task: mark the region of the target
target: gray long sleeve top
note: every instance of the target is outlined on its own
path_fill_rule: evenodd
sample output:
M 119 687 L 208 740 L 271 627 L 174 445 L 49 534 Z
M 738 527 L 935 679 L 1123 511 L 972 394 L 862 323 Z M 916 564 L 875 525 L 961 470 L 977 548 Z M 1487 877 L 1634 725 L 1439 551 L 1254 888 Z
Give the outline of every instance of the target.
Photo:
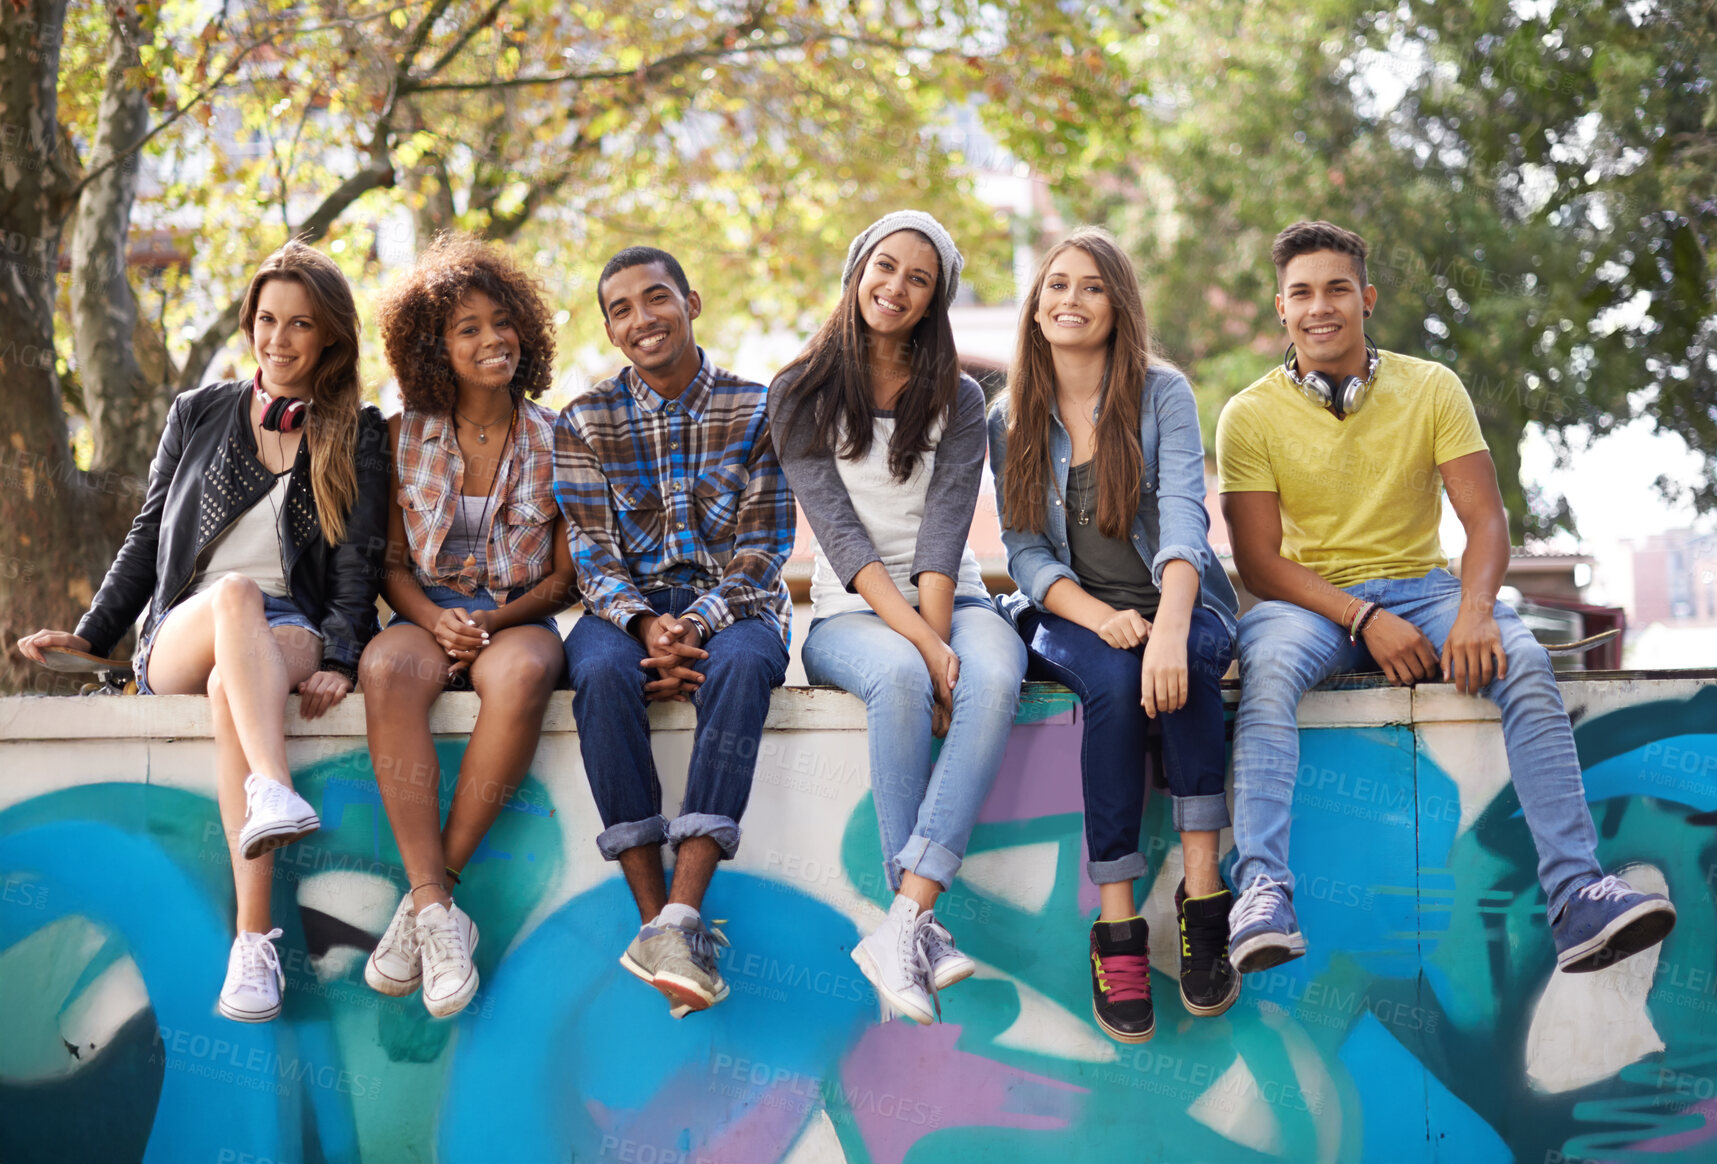
M 870 562 L 881 562 L 909 602 L 917 603 L 916 580 L 927 570 L 956 579 L 958 596 L 987 597 L 977 560 L 966 544 L 982 475 L 987 442 L 983 391 L 974 379 L 962 375 L 949 422 L 931 429 L 932 447 L 906 482 L 894 481 L 888 472 L 887 453 L 894 422 L 892 413 L 878 412 L 870 455 L 857 461 L 843 460 L 831 451 L 813 455 L 808 427 L 788 435 L 782 416 L 793 407 L 785 401 L 796 374 L 778 377 L 769 390 L 768 407 L 779 456 L 790 485 L 816 536 L 817 569 L 812 588 L 815 618 L 868 607 L 852 588 L 853 579 Z

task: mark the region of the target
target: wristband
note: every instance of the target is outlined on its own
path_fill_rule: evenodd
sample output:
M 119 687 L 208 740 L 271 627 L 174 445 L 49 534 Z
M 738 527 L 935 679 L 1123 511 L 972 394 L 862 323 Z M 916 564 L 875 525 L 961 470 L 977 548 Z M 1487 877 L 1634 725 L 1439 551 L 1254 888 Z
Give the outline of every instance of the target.
M 713 637 L 713 633 L 707 621 L 700 615 L 689 612 L 680 616 L 683 621 L 689 622 L 698 628 L 700 636 L 700 646 L 708 641 Z
M 1362 627 L 1369 617 L 1379 606 L 1374 602 L 1367 602 L 1361 608 L 1359 612 L 1348 627 L 1350 644 L 1357 644 L 1359 634 Z

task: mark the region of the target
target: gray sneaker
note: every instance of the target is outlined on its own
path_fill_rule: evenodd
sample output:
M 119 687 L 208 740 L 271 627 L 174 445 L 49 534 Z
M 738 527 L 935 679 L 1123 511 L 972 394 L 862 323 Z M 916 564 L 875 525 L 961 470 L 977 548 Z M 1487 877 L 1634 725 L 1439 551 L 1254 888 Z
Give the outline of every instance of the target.
M 690 927 L 643 925 L 620 959 L 621 965 L 632 974 L 653 986 L 670 1000 L 672 1017 L 679 1018 L 692 1011 L 706 1009 L 728 997 L 729 988 L 718 972 L 716 946 L 730 946 L 722 931 L 705 927 L 701 922 Z

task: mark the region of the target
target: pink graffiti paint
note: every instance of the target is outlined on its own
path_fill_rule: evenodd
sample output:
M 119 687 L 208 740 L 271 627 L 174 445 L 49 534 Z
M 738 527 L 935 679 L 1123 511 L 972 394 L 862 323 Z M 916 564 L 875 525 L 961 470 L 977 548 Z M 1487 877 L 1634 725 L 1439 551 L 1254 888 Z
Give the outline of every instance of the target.
M 953 1024 L 922 1027 L 901 1021 L 870 1027 L 842 1066 L 843 1105 L 831 1105 L 831 1119 L 853 1119 L 875 1164 L 899 1164 L 918 1140 L 942 1128 L 964 1126 L 1003 1127 L 1043 1131 L 1062 1129 L 1080 1118 L 1087 1089 L 1010 1067 L 997 1061 L 956 1049 L 962 1027 Z

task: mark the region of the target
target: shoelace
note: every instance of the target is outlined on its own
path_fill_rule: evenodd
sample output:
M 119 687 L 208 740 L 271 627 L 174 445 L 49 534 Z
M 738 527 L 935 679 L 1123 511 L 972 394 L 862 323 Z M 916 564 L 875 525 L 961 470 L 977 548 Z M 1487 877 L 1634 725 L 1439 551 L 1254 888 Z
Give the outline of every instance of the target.
M 1225 959 L 1227 951 L 1228 925 L 1224 917 L 1211 918 L 1201 922 L 1190 921 L 1183 909 L 1180 919 L 1180 930 L 1183 961 L 1189 969 L 1206 970 Z M 1195 953 L 1193 938 L 1196 934 L 1198 940 L 1198 948 Z
M 285 813 L 288 809 L 287 797 L 291 794 L 285 785 L 266 777 L 258 776 L 246 788 L 246 811 L 247 819 L 256 815 L 259 808 L 268 813 Z
M 1149 955 L 1096 955 L 1099 983 L 1112 1002 L 1119 1002 L 1137 1000 L 1150 1000 Z
M 690 955 L 705 972 L 714 975 L 716 971 L 717 954 L 716 945 L 730 948 L 730 943 L 719 929 L 707 927 L 700 923 L 697 927 L 684 930 Z
M 396 913 L 394 921 L 390 923 L 389 932 L 384 935 L 384 944 L 391 944 L 397 948 L 403 956 L 409 959 L 418 957 L 421 949 L 417 926 L 417 915 L 414 909 L 409 913 Z M 386 943 L 389 936 L 393 939 L 392 943 Z
M 1581 896 L 1591 901 L 1620 900 L 1636 892 L 1630 884 L 1613 874 L 1604 876 L 1601 880 L 1585 885 L 1578 891 Z
M 457 971 L 457 962 L 465 960 L 462 938 L 450 911 L 441 922 L 419 923 L 417 934 L 421 949 L 428 952 L 432 970 L 432 984 Z
M 1278 906 L 1284 894 L 1285 886 L 1263 874 L 1259 874 L 1244 892 L 1237 906 L 1231 929 L 1236 932 L 1250 925 L 1265 921 Z
M 920 984 L 931 999 L 935 1017 L 940 1022 L 940 1010 L 939 993 L 933 971 L 933 948 L 939 941 L 939 935 L 933 934 L 933 930 L 951 938 L 935 919 L 933 913 L 926 911 L 919 914 L 911 930 L 903 933 L 903 938 L 911 947 L 903 952 L 902 963 L 914 972 Z
M 255 938 L 242 937 L 237 947 L 240 954 L 239 976 L 241 988 L 265 992 L 271 973 L 278 988 L 284 986 L 284 978 L 277 951 L 272 943 L 283 936 L 283 931 L 277 927 Z

